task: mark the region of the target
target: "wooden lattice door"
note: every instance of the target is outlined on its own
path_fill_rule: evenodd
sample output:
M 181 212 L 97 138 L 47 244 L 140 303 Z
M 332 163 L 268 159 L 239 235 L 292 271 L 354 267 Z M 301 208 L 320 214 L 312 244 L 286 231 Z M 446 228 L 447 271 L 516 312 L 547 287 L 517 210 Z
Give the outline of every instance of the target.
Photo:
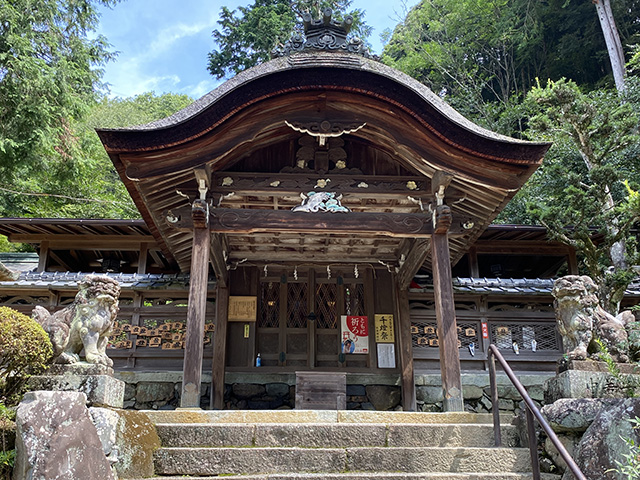
M 261 353 L 262 366 L 284 366 L 298 368 L 312 367 L 331 368 L 348 366 L 361 367 L 368 367 L 368 356 L 350 356 L 346 359 L 340 357 L 340 315 L 366 315 L 364 296 L 365 289 L 362 281 L 357 279 L 345 279 L 341 276 L 332 278 L 317 278 L 313 271 L 309 271 L 307 275 L 300 275 L 293 279 L 284 275 L 279 278 L 265 278 L 261 280 L 257 338 L 257 352 Z
M 308 329 L 309 303 L 309 291 L 307 279 L 290 281 L 284 277 L 279 281 L 262 281 L 260 291 L 260 309 L 258 321 L 257 349 L 261 356 L 263 366 L 282 366 L 305 367 L 309 366 L 309 333 Z

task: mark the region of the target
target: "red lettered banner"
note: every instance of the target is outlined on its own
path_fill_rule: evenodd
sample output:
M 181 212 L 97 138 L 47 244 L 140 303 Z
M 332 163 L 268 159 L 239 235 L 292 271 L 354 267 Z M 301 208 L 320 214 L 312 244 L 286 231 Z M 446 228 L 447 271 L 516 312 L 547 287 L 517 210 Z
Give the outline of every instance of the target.
M 369 332 L 368 317 L 364 316 L 342 316 L 341 319 L 342 332 L 341 343 L 341 349 L 342 353 L 369 353 L 369 345 L 368 336 Z

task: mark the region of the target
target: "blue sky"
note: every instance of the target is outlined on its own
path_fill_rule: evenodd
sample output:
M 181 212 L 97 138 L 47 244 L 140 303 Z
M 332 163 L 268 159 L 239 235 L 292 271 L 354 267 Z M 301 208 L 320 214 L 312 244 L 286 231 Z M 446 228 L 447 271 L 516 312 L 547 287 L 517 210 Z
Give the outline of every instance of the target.
M 198 98 L 207 93 L 221 83 L 207 72 L 207 55 L 214 47 L 211 33 L 217 26 L 218 15 L 222 4 L 231 9 L 241 5 L 253 4 L 253 0 L 218 0 L 213 2 L 204 0 L 125 0 L 112 9 L 102 8 L 98 33 L 106 36 L 113 49 L 120 53 L 115 61 L 109 63 L 105 68 L 104 82 L 109 83 L 110 96 L 127 97 L 150 91 L 160 94 L 166 92 L 187 94 L 194 98 Z M 353 0 L 352 7 L 366 11 L 365 20 L 375 29 L 370 39 L 375 53 L 380 53 L 382 48 L 379 36 L 387 28 L 393 29 L 409 7 L 415 5 L 419 0 L 396 1 L 392 0 Z

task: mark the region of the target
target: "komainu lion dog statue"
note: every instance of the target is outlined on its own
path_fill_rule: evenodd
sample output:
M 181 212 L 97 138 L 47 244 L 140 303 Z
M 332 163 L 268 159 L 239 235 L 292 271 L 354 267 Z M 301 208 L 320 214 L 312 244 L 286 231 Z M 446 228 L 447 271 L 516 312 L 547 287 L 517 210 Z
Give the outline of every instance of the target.
M 110 367 L 114 364 L 105 352 L 110 334 L 119 310 L 119 303 L 120 287 L 117 281 L 106 276 L 88 275 L 79 284 L 79 290 L 72 304 L 61 310 L 51 314 L 44 308 L 40 306 L 36 306 L 32 313 L 33 318 L 40 323 L 49 336 L 53 345 L 54 353 L 54 363 L 63 364 L 71 364 L 80 362 L 80 353 L 84 349 L 86 362 Z
M 627 329 L 635 323 L 634 315 L 629 311 L 625 311 L 616 316 L 611 315 L 600 306 L 596 295 L 597 287 L 591 278 L 587 276 L 570 275 L 560 278 L 555 281 L 552 293 L 555 299 L 554 304 L 558 330 L 562 337 L 565 354 L 569 360 L 584 360 L 588 358 L 598 359 L 599 347 L 593 343 L 595 339 L 599 339 L 615 362 L 624 363 L 629 362 L 629 343 Z

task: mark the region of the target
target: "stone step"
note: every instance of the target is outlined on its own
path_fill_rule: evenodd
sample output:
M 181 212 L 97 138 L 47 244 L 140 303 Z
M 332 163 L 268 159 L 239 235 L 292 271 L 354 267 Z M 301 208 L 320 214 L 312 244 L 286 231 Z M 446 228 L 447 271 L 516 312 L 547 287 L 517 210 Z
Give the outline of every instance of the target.
M 366 423 L 389 424 L 407 423 L 414 424 L 453 424 L 457 423 L 470 424 L 493 424 L 492 414 L 484 414 L 461 412 L 406 412 L 335 410 L 212 410 L 190 409 L 178 409 L 176 410 L 144 410 L 152 422 L 157 424 L 176 423 L 273 423 L 281 424 L 288 423 Z M 505 414 L 500 416 L 502 424 L 510 424 L 513 418 L 512 414 Z
M 377 473 L 338 473 L 334 474 L 320 473 L 296 473 L 249 475 L 232 475 L 221 477 L 227 480 L 533 480 L 532 473 L 488 473 L 484 472 L 454 473 Z M 219 476 L 194 477 L 188 476 L 164 476 L 141 479 L 127 479 L 131 480 L 186 480 L 190 479 L 205 480 L 221 480 Z M 541 480 L 561 480 L 561 475 L 541 473 Z
M 154 453 L 155 475 L 189 475 L 202 476 L 239 474 L 314 473 L 333 474 L 354 472 L 459 473 L 485 472 L 489 473 L 512 472 L 530 472 L 531 468 L 528 449 L 516 448 L 480 448 L 422 447 L 358 447 L 342 449 L 338 448 L 253 448 L 161 448 Z
M 326 423 L 303 424 L 299 423 L 283 424 L 270 423 L 252 424 L 214 424 L 172 423 L 155 425 L 164 447 L 294 447 L 309 448 L 332 447 L 441 447 L 493 447 L 493 425 L 483 424 L 422 424 Z M 518 438 L 515 426 L 503 425 L 501 429 L 503 447 L 518 446 Z

